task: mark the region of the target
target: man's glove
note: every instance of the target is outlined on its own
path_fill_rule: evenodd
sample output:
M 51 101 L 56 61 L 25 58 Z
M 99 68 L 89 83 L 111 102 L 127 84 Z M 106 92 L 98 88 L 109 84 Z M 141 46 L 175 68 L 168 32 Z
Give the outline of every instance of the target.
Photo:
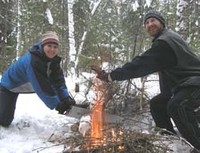
M 72 108 L 70 107 L 76 104 L 74 103 L 76 103 L 74 99 L 69 96 L 65 98 L 56 106 L 55 110 L 56 109 L 59 113 L 60 114 L 64 114 L 70 110 Z
M 97 74 L 97 78 L 98 78 L 103 81 L 108 82 L 109 82 L 108 77 L 109 73 L 107 73 L 103 70 L 102 70 Z
M 111 78 L 109 80 L 110 75 L 109 77 L 109 73 L 106 72 L 98 67 L 94 66 L 91 67 L 93 71 L 94 70 L 97 74 L 97 78 L 98 78 L 103 81 L 107 82 L 112 81 Z

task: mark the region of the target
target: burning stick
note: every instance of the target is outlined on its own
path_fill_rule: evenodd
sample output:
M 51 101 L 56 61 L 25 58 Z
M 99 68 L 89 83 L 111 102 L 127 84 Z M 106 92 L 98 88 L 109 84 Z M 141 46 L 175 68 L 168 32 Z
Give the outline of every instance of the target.
M 82 133 L 84 137 L 88 138 L 87 143 L 84 148 L 95 148 L 106 144 L 108 134 L 107 136 L 105 129 L 110 129 L 108 128 L 107 127 L 109 122 L 118 123 L 122 121 L 122 119 L 118 116 L 112 115 L 104 112 L 104 104 L 108 102 L 110 98 L 109 89 L 109 84 L 100 80 L 101 79 L 95 78 L 93 80 L 93 85 L 95 94 L 95 98 L 91 106 L 92 106 L 91 111 L 89 110 L 84 109 L 76 107 L 72 107 L 68 115 L 70 115 L 73 117 L 81 118 L 79 126 L 79 132 Z M 102 71 L 100 67 L 93 67 L 93 70 L 98 73 L 98 72 Z M 84 118 L 88 118 L 85 122 Z
M 93 138 L 92 143 L 93 143 L 92 146 L 95 145 L 93 146 L 100 145 L 102 143 L 103 139 L 103 121 L 104 123 L 103 118 L 103 98 L 102 98 L 104 94 L 99 88 L 101 83 L 102 82 L 97 79 L 94 79 L 94 84 L 96 96 L 96 98 L 94 102 L 94 105 L 92 109 L 91 116 L 91 135 L 90 133 L 92 140 Z
M 105 86 L 105 83 L 96 78 L 93 81 L 95 93 L 96 93 L 96 98 L 94 102 L 94 105 L 92 109 L 91 116 L 91 132 L 90 134 L 92 141 L 93 139 L 92 144 L 93 142 L 92 146 L 98 146 L 102 144 L 105 139 L 104 138 L 103 129 L 104 123 L 105 125 L 103 106 L 104 108 L 104 103 L 106 99 L 105 97 L 107 92 L 104 86 Z M 96 66 L 92 66 L 92 70 L 94 70 L 97 74 L 97 75 L 103 70 L 100 67 Z

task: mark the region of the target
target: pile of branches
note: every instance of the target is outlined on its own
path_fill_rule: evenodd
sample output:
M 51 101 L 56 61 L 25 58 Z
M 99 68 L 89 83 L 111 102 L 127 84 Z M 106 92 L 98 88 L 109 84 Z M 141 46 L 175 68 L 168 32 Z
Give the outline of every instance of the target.
M 146 134 L 134 131 L 123 131 L 123 135 L 116 135 L 116 141 L 110 138 L 112 137 L 107 137 L 106 142 L 102 143 L 102 145 L 94 146 L 90 145 L 93 143 L 92 140 L 90 136 L 82 137 L 72 137 L 68 139 L 70 141 L 66 141 L 66 146 L 70 146 L 70 149 L 65 150 L 64 153 L 114 153 L 162 153 L 173 152 L 167 145 L 167 143 L 164 143 L 165 141 L 162 136 L 154 135 L 150 134 Z M 114 129 L 117 130 L 119 129 Z M 120 142 L 119 140 L 120 137 Z

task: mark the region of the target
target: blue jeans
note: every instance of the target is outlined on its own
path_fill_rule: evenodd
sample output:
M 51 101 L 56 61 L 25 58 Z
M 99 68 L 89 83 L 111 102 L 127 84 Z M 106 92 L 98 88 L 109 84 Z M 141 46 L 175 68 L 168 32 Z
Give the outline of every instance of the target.
M 18 97 L 18 93 L 15 93 L 11 92 L 0 85 L 0 125 L 4 126 L 6 127 L 10 125 L 14 118 L 14 114 L 16 105 L 17 97 Z

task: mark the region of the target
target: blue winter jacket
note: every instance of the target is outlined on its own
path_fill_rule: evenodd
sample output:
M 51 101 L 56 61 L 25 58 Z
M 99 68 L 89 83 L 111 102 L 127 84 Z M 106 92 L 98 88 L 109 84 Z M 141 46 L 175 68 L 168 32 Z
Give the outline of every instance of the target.
M 1 80 L 1 85 L 12 92 L 19 93 L 30 93 L 35 92 L 45 104 L 45 105 L 51 109 L 53 109 L 65 98 L 70 95 L 69 94 L 67 88 L 65 84 L 65 81 L 62 69 L 61 70 L 60 63 L 61 59 L 58 55 L 52 59 L 48 59 L 44 54 L 41 42 L 37 42 L 39 43 L 34 44 L 32 48 L 18 60 L 11 65 L 3 74 Z

